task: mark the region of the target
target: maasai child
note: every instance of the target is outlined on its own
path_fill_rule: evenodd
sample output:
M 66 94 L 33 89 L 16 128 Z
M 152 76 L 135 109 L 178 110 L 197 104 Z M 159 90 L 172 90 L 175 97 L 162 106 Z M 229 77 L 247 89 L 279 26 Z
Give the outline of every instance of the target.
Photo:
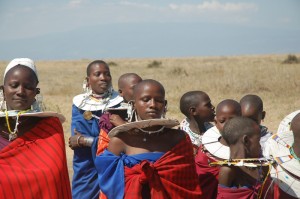
M 201 189 L 206 191 L 203 192 L 203 198 L 211 199 L 212 198 L 216 198 L 217 194 L 219 167 L 211 167 L 208 163 L 214 162 L 218 160 L 225 159 L 229 159 L 229 148 L 220 133 L 223 129 L 225 123 L 230 119 L 234 117 L 241 116 L 241 109 L 240 105 L 237 101 L 230 99 L 226 99 L 219 103 L 216 110 L 215 122 L 216 126 L 211 128 L 206 132 L 204 134 L 202 138 L 202 143 L 195 158 L 197 172 Z
M 131 117 L 132 111 L 131 104 L 129 104 L 133 99 L 133 90 L 136 84 L 137 84 L 142 81 L 141 77 L 134 73 L 125 73 L 119 77 L 118 83 L 118 87 L 119 95 L 124 98 L 123 99 L 124 101 L 122 102 L 120 107 L 111 109 L 108 110 L 107 113 L 103 114 L 100 118 L 99 124 L 100 128 L 99 138 L 100 138 L 98 142 L 97 153 L 95 154 L 99 155 L 107 148 L 109 140 L 108 136 L 108 132 L 113 128 L 120 125 L 125 124 L 132 116 Z
M 243 159 L 243 161 L 238 161 L 236 165 L 232 162 L 227 165 L 221 166 L 219 174 L 218 198 L 230 198 L 249 199 L 264 198 L 267 190 L 269 186 L 265 185 L 269 167 L 258 166 L 253 163 L 259 164 L 258 158 L 259 159 L 261 150 L 259 140 L 260 142 L 260 126 L 251 119 L 244 117 L 234 117 L 226 123 L 222 132 L 222 136 L 226 141 L 230 149 L 230 157 L 229 161 L 236 159 Z M 265 198 L 272 198 L 271 190 Z M 247 159 L 252 159 L 252 164 L 247 163 Z M 257 159 L 256 163 L 253 159 Z
M 269 149 L 269 153 L 271 157 L 273 157 L 277 164 L 273 165 L 271 172 L 271 176 L 275 181 L 274 192 L 275 198 L 300 198 L 300 113 L 297 113 L 292 119 L 290 126 L 291 129 L 284 132 L 279 132 L 271 137 L 267 142 L 267 146 L 266 149 Z
M 54 112 L 42 111 L 41 102 L 41 98 L 37 98 L 41 90 L 38 87 L 39 80 L 37 71 L 34 63 L 31 59 L 25 58 L 18 58 L 11 61 L 6 67 L 3 78 L 3 85 L 0 90 L 0 102 L 2 106 L 0 114 L 0 198 L 11 199 L 30 199 L 37 198 L 68 199 L 72 198 L 65 150 L 65 144 L 63 128 L 61 122 L 65 121 L 64 116 Z
M 194 147 L 195 155 L 201 143 L 203 133 L 214 125 L 209 122 L 213 122 L 215 116 L 214 111 L 215 107 L 211 103 L 209 96 L 205 92 L 201 91 L 189 91 L 182 96 L 180 100 L 180 110 L 186 117 L 180 124 L 180 129 L 186 131 L 189 136 L 191 140 Z
M 259 96 L 255 95 L 245 95 L 240 101 L 240 103 L 242 111 L 242 116 L 247 117 L 253 120 L 260 126 L 261 132 L 261 136 L 260 143 L 262 151 L 264 151 L 266 140 L 267 142 L 268 138 L 272 136 L 272 133 L 268 132 L 268 128 L 264 126 L 261 125 L 262 120 L 264 120 L 266 113 L 263 108 L 263 102 L 261 98 Z
M 161 119 L 164 114 L 166 101 L 164 88 L 159 82 L 149 79 L 141 81 L 134 89 L 134 106 L 137 116 L 136 121 L 119 126 L 113 129 L 109 134 L 111 138 L 107 149 L 101 155 L 96 157 L 96 165 L 98 170 L 100 187 L 102 192 L 109 198 L 119 199 L 122 198 L 201 198 L 201 193 L 199 187 L 195 168 L 193 150 L 191 142 L 188 136 L 185 132 L 178 129 L 172 129 L 167 127 L 178 125 L 177 121 L 165 119 Z
M 98 198 L 100 190 L 97 180 L 98 175 L 94 163 L 94 158 L 96 154 L 100 128 L 99 127 L 99 118 L 106 108 L 114 107 L 118 107 L 123 100 L 123 98 L 118 95 L 118 92 L 114 91 L 112 87 L 112 79 L 108 65 L 103 60 L 95 60 L 88 65 L 86 70 L 87 74 L 86 81 L 87 79 L 86 89 L 85 93 L 78 95 L 73 98 L 72 114 L 71 133 L 72 135 L 69 140 L 69 146 L 74 150 L 73 165 L 74 171 L 72 185 L 72 195 L 73 199 L 90 198 L 88 199 Z

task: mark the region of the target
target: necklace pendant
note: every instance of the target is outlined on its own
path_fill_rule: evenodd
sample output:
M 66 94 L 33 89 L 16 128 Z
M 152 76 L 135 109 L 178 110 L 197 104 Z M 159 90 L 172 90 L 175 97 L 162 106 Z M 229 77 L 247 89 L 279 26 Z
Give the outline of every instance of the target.
M 147 141 L 146 137 L 144 137 L 143 140 L 145 143 Z
M 89 120 L 93 119 L 92 118 L 92 112 L 90 111 L 85 111 L 83 114 L 84 119 Z
M 9 134 L 9 141 L 11 141 L 17 138 L 17 135 L 15 134 Z

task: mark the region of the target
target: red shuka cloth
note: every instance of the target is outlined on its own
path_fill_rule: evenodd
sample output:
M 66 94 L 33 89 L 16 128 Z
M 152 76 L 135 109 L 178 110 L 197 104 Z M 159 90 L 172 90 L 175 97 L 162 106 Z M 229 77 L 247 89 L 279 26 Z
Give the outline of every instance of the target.
M 41 119 L 29 132 L 27 132 L 13 141 L 0 151 L 0 194 L 1 198 L 10 198 L 8 199 L 18 198 L 31 199 L 29 198 L 45 199 L 49 198 L 56 199 L 66 199 L 71 198 L 71 192 L 66 158 L 65 149 L 64 135 L 62 126 L 58 118 L 52 117 Z
M 235 199 L 235 198 L 242 199 L 256 199 L 260 197 L 258 195 L 262 185 L 261 183 L 256 184 L 258 185 L 253 186 L 248 188 L 248 187 L 235 188 L 225 187 L 219 185 L 218 188 L 218 192 L 217 199 L 226 199 L 230 198 Z M 269 187 L 273 185 L 271 185 L 271 180 L 269 176 L 268 176 L 265 184 L 260 198 L 271 199 L 275 198 L 274 197 L 274 192 L 273 187 Z
M 197 198 L 197 199 L 201 198 L 201 191 L 199 185 L 195 168 L 193 150 L 191 142 L 188 136 L 187 137 L 166 153 L 159 159 L 154 164 L 147 161 L 142 161 L 141 163 L 129 168 L 125 166 L 125 194 L 124 198 L 137 199 L 142 199 L 142 189 L 144 184 L 148 182 L 151 198 L 190 198 L 188 199 Z
M 198 177 L 201 190 L 203 190 L 203 195 L 202 197 L 206 199 L 213 199 L 217 197 L 218 183 L 218 178 L 220 167 L 217 166 L 213 167 L 209 165 L 209 163 L 217 161 L 211 157 L 210 157 L 204 152 L 203 147 L 204 146 L 200 146 L 198 151 L 195 157 L 196 169 Z

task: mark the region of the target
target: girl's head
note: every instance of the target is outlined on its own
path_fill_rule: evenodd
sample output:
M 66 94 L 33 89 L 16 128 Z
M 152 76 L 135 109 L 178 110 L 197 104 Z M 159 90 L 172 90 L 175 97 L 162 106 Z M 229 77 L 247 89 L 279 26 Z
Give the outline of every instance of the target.
M 11 61 L 6 68 L 3 79 L 4 79 L 3 91 L 4 95 L 4 99 L 6 102 L 6 106 L 7 110 L 23 110 L 30 109 L 32 104 L 35 102 L 35 97 L 39 92 L 39 88 L 37 88 L 38 82 L 39 84 L 37 72 L 33 61 L 27 58 L 19 58 Z
M 134 91 L 134 107 L 138 115 L 142 120 L 151 119 L 156 119 L 160 118 L 165 114 L 166 108 L 165 91 L 163 86 L 157 81 L 151 79 L 147 79 L 142 81 L 135 86 Z
M 103 94 L 109 90 L 110 87 L 111 89 L 112 83 L 111 85 L 112 80 L 109 67 L 106 62 L 105 62 L 101 60 L 96 60 L 92 62 L 87 66 L 87 86 L 91 89 L 93 94 L 97 94 L 99 95 Z

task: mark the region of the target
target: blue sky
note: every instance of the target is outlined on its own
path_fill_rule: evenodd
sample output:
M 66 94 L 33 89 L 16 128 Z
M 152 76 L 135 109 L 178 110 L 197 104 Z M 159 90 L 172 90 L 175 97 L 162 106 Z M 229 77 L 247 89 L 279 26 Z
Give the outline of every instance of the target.
M 178 1 L 141 1 L 134 0 L 130 1 L 104 0 L 54 0 L 50 1 L 30 0 L 11 0 L 9 1 L 0 1 L 0 60 L 9 60 L 15 57 L 29 57 L 40 60 L 63 59 L 78 59 L 87 58 L 91 59 L 161 57 L 215 56 L 223 56 L 253 54 L 267 54 L 300 53 L 300 0 L 254 0 L 250 1 L 234 0 L 212 0 L 198 1 L 194 0 Z

